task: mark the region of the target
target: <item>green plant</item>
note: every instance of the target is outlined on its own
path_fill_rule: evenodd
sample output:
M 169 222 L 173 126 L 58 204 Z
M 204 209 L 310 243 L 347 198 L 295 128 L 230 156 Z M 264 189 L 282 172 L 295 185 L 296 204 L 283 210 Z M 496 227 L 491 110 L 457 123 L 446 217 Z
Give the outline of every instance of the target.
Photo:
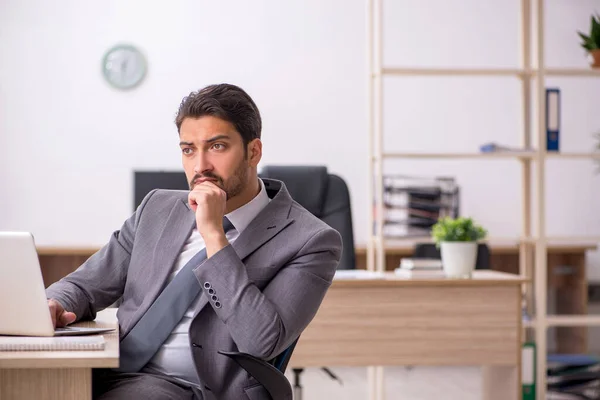
M 433 225 L 431 234 L 438 247 L 442 241 L 463 242 L 480 240 L 486 237 L 487 231 L 483 228 L 475 223 L 472 218 L 463 217 L 459 217 L 455 219 L 449 217 L 445 217 L 438 220 L 436 224 Z
M 581 46 L 589 52 L 593 50 L 597 50 L 600 49 L 600 16 L 591 15 L 591 24 L 589 34 L 587 35 L 579 31 L 578 33 L 582 40 Z

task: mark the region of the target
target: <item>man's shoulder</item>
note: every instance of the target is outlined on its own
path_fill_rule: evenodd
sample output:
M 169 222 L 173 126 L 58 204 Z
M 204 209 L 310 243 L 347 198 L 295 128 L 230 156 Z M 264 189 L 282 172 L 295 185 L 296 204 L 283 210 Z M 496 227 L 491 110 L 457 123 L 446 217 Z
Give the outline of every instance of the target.
M 301 205 L 295 201 L 292 201 L 290 212 L 290 218 L 294 219 L 294 223 L 296 227 L 311 236 L 322 231 L 332 231 L 337 233 L 337 231 L 329 225 L 313 214 Z
M 187 203 L 189 192 L 188 190 L 182 190 L 160 189 L 155 189 L 152 197 L 154 200 L 165 201 L 169 201 L 182 200 Z
M 139 207 L 138 212 L 146 211 L 149 209 L 156 211 L 163 208 L 170 208 L 176 203 L 181 201 L 186 205 L 188 200 L 189 191 L 183 190 L 154 189 L 145 196 Z
M 341 259 L 342 243 L 342 237 L 338 231 L 313 214 L 297 202 L 293 201 L 292 204 L 289 217 L 295 221 L 290 226 L 291 230 L 289 234 L 293 236 L 293 242 L 304 252 L 329 252 L 334 255 L 337 260 Z

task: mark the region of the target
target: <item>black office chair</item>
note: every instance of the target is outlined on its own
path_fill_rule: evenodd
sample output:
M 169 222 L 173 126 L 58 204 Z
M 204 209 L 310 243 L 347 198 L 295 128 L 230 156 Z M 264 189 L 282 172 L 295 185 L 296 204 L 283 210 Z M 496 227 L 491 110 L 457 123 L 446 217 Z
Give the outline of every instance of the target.
M 416 243 L 412 258 L 430 258 L 441 259 L 441 255 L 440 250 L 436 247 L 435 243 Z M 478 248 L 476 262 L 476 269 L 490 269 L 490 251 L 488 245 L 484 243 L 479 243 Z
M 270 178 L 283 181 L 293 199 L 317 217 L 339 232 L 342 238 L 343 248 L 338 269 L 355 269 L 356 265 L 350 197 L 348 188 L 345 182 L 341 177 L 329 173 L 325 166 L 271 166 L 264 167 L 259 175 L 264 178 Z M 300 384 L 300 376 L 304 369 L 294 368 L 294 400 L 302 400 L 302 388 Z M 322 366 L 322 370 L 332 378 L 341 382 L 339 378 L 328 368 Z
M 343 246 L 342 253 L 338 269 L 355 269 L 355 255 L 351 206 L 349 190 L 344 180 L 339 176 L 328 173 L 327 167 L 323 166 L 265 166 L 259 175 L 264 178 L 269 178 L 283 181 L 293 199 L 314 215 L 339 232 L 342 238 Z
M 355 269 L 354 243 L 352 225 L 349 193 L 346 184 L 340 177 L 328 174 L 326 167 L 282 167 L 270 166 L 263 169 L 260 177 L 277 179 L 283 181 L 294 199 L 309 211 L 341 233 L 343 244 L 343 248 L 339 269 Z M 263 385 L 273 400 L 292 400 L 292 388 L 285 375 L 286 368 L 298 340 L 297 338 L 290 346 L 274 359 L 267 361 L 262 360 L 245 353 L 235 352 L 218 352 L 233 360 Z M 187 183 L 179 178 L 184 177 L 170 173 L 158 172 L 146 174 L 136 172 L 136 203 L 148 192 L 155 187 L 187 189 Z M 301 400 L 301 388 L 299 384 L 299 375 L 303 369 L 294 369 L 296 379 L 294 400 Z M 323 368 L 329 375 L 337 379 L 328 369 Z M 160 186 L 155 186 L 158 178 Z M 138 177 L 140 181 L 138 186 Z
M 275 358 L 269 361 L 264 361 L 246 353 L 234 352 L 227 352 L 219 351 L 219 353 L 229 357 L 258 381 L 267 390 L 272 400 L 293 400 L 292 389 L 289 382 L 285 376 L 285 371 L 294 349 L 298 340 L 297 338 L 288 348 Z

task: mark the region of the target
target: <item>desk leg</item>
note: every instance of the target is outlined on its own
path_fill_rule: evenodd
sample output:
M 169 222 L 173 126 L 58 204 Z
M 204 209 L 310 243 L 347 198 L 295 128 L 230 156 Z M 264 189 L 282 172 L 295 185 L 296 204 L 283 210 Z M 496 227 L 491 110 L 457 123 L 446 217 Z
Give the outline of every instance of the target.
M 91 400 L 91 369 L 87 368 L 79 368 L 75 369 L 0 369 L 0 399 L 21 400 L 51 400 L 55 399 L 68 400 Z
M 368 377 L 369 393 L 369 400 L 385 400 L 385 394 L 384 371 L 384 367 L 368 367 L 367 372 Z
M 556 299 L 556 310 L 557 314 L 573 315 L 586 315 L 588 300 L 585 259 L 585 253 L 565 255 L 561 260 L 563 265 L 556 263 L 555 268 L 563 268 L 566 270 L 561 280 L 561 284 L 557 286 Z M 583 353 L 587 352 L 587 327 L 557 327 L 556 331 L 557 353 Z
M 376 382 L 378 390 L 376 399 L 379 400 L 385 400 L 386 395 L 385 390 L 384 369 L 384 367 L 376 367 Z
M 520 399 L 521 396 L 520 379 L 518 379 L 519 369 L 517 366 L 487 366 L 482 367 L 483 391 L 483 400 L 515 400 Z

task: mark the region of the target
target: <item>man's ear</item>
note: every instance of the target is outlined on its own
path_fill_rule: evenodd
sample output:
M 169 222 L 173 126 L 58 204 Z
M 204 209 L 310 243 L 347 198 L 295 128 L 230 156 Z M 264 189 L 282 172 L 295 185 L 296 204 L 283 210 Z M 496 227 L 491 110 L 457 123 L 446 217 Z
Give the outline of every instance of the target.
M 257 167 L 262 157 L 262 141 L 259 139 L 255 139 L 248 143 L 248 156 L 249 162 L 252 166 Z

